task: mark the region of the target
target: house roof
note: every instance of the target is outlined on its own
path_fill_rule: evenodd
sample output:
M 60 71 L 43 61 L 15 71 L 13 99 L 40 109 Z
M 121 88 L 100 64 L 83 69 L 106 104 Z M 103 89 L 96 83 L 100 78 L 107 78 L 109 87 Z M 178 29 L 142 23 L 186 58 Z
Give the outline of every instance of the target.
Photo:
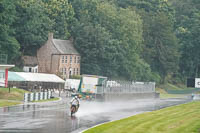
M 54 74 L 50 74 L 38 73 L 34 73 L 18 72 L 9 72 L 8 75 L 8 81 L 24 81 L 39 82 L 47 82 L 60 83 L 64 83 L 65 81 L 59 77 Z
M 53 39 L 53 43 L 56 48 L 60 53 L 61 54 L 75 54 L 79 55 L 79 54 L 76 49 L 75 49 L 72 41 L 68 40 Z
M 33 56 L 23 56 L 22 58 L 24 62 L 24 65 L 27 66 L 34 66 L 38 65 L 37 57 Z

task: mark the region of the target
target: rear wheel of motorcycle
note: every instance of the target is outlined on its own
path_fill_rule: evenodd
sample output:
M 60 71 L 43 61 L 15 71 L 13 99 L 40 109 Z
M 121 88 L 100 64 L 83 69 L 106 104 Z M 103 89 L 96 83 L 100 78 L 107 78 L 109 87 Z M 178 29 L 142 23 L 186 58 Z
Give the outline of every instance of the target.
M 77 107 L 73 106 L 71 108 L 71 117 L 75 112 L 76 108 Z

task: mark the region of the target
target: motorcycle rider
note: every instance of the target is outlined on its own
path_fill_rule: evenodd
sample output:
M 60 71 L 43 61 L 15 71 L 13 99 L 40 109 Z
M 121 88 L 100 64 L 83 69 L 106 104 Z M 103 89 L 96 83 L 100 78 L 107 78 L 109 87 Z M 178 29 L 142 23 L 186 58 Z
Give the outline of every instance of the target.
M 78 97 L 79 96 L 75 96 L 70 102 L 71 108 L 74 106 L 76 109 L 75 113 L 76 112 L 77 112 L 80 105 L 80 101 Z

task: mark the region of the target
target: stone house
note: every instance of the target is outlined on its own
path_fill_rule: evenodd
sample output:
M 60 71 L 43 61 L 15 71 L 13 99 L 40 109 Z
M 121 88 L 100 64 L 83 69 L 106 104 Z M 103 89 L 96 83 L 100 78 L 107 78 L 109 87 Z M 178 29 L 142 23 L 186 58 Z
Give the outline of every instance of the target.
M 73 42 L 70 40 L 66 40 L 54 39 L 53 37 L 53 33 L 49 33 L 47 42 L 37 51 L 38 67 L 38 72 L 45 73 L 52 73 L 61 76 L 66 79 L 67 78 L 68 78 L 72 75 L 80 75 L 80 63 L 81 57 L 80 55 L 74 47 Z
M 38 64 L 37 57 L 33 56 L 23 56 L 22 59 L 24 64 L 23 71 L 26 72 L 38 73 Z

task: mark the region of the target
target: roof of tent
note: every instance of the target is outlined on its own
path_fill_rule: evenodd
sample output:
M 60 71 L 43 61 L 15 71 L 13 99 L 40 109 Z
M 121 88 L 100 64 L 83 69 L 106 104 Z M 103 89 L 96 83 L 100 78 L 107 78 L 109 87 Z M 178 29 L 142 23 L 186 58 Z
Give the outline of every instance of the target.
M 8 81 L 26 81 L 24 78 L 14 72 L 10 72 L 9 70 L 8 75 Z
M 8 69 L 14 67 L 16 66 L 14 65 L 10 65 L 6 64 L 8 65 L 4 64 L 0 64 L 0 69 Z
M 49 82 L 60 83 L 64 83 L 65 81 L 59 77 L 54 74 L 50 74 L 38 73 L 34 73 L 18 72 L 9 72 L 8 75 L 8 81 L 25 81 L 40 82 Z

